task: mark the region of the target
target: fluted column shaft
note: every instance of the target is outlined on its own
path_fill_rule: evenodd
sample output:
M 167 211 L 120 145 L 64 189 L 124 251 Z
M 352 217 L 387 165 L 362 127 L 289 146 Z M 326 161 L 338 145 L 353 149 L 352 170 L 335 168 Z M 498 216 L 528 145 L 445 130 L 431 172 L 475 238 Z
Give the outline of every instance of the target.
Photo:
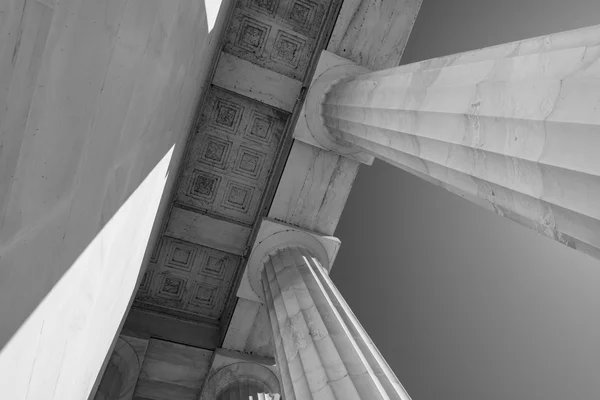
M 319 262 L 306 249 L 293 247 L 275 252 L 264 263 L 261 281 L 269 313 L 282 385 L 286 400 L 332 399 L 344 400 L 361 399 L 375 400 L 380 399 L 409 400 L 410 398 L 355 317 Z
M 600 26 L 591 27 L 440 58 L 353 77 L 333 85 L 322 103 L 322 115 L 327 131 L 339 142 L 358 147 L 379 158 L 563 243 L 600 259 Z

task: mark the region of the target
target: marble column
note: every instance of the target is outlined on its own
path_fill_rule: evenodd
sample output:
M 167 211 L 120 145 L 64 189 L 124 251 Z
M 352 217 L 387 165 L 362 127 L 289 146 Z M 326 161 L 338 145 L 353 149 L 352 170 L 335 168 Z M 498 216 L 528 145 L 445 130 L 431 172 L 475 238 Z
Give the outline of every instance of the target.
M 268 308 L 285 400 L 334 399 L 346 400 L 359 399 L 399 399 L 406 400 L 410 398 L 365 332 L 336 288 L 319 261 L 305 248 L 292 245 L 272 253 L 264 259 L 261 275 L 261 281 L 264 298 Z
M 330 140 L 340 146 L 358 149 L 429 181 L 566 245 L 600 259 L 600 25 L 439 58 L 376 72 L 362 74 L 332 82 L 321 97 L 320 119 Z

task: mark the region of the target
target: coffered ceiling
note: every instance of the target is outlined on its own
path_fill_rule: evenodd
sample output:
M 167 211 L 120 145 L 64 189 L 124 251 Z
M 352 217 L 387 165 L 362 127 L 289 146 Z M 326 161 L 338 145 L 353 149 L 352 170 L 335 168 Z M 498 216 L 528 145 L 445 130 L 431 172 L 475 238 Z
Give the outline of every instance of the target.
M 269 184 L 294 105 L 297 101 L 313 56 L 317 49 L 319 35 L 335 2 L 324 0 L 238 0 L 233 10 L 229 26 L 225 31 L 220 57 L 213 82 L 208 89 L 199 113 L 199 122 L 191 137 L 178 181 L 171 211 L 164 224 L 163 233 L 157 243 L 135 299 L 134 308 L 197 322 L 219 326 L 226 314 L 236 281 L 244 262 L 244 253 L 254 224 L 260 212 L 259 206 Z
M 177 202 L 202 212 L 210 214 L 238 223 L 251 225 L 255 219 L 259 202 L 267 182 L 283 132 L 289 114 L 259 102 L 226 90 L 213 86 L 204 106 L 200 126 L 191 145 L 191 151 L 185 163 L 184 172 L 178 187 Z

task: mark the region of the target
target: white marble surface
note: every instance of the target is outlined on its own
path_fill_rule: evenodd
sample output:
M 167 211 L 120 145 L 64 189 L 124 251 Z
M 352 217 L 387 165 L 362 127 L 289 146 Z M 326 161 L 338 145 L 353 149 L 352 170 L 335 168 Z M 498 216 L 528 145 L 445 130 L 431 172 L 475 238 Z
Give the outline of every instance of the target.
M 222 29 L 222 20 L 208 34 L 204 1 L 180 0 L 165 1 L 155 0 L 8 0 L 0 2 L 0 221 L 0 392 L 6 400 L 41 399 L 79 400 L 87 398 L 126 311 L 141 272 L 142 262 L 156 215 L 164 210 L 162 195 L 170 189 L 179 159 L 215 52 L 213 37 Z
M 360 76 L 334 86 L 323 104 L 325 122 L 330 132 L 370 152 L 379 158 L 424 178 L 559 242 L 600 259 L 600 159 L 600 96 L 600 25 L 435 59 Z

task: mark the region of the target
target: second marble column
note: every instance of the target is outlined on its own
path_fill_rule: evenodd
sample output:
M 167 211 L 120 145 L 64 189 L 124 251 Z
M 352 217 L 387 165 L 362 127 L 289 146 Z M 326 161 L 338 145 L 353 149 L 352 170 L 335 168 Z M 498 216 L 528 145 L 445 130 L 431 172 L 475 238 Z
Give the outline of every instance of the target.
M 271 322 L 277 358 L 286 400 L 333 399 L 347 400 L 356 399 L 399 399 L 406 400 L 410 398 L 355 317 L 318 260 L 302 247 L 290 247 L 271 254 L 265 261 L 262 273 L 262 284 Z

